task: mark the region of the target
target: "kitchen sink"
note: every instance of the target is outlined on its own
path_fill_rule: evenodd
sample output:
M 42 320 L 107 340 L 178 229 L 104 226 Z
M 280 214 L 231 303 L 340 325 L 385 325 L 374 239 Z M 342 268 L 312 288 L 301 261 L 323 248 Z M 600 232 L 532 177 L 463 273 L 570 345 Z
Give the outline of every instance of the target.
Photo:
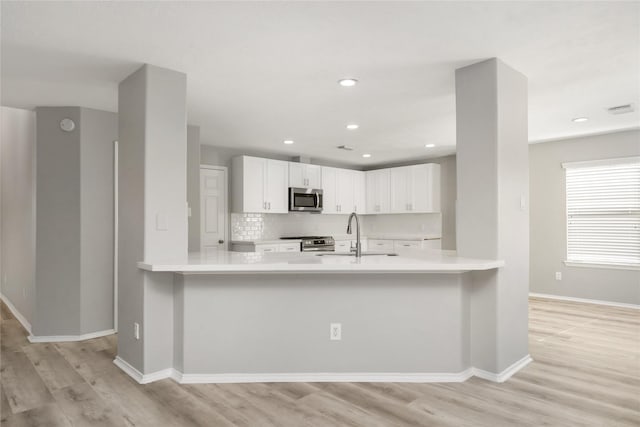
M 398 254 L 396 253 L 370 252 L 363 252 L 362 251 L 361 256 L 398 256 Z M 335 252 L 331 253 L 324 253 L 316 254 L 316 256 L 350 256 L 355 257 L 355 253 L 338 252 Z

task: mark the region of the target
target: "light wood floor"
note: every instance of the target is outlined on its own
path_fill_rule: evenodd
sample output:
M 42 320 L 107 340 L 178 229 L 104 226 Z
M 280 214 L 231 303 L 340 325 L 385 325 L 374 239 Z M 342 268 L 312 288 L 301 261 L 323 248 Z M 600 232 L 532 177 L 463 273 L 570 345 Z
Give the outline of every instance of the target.
M 535 361 L 502 385 L 474 378 L 464 383 L 434 384 L 300 383 L 284 384 L 182 385 L 166 380 L 143 386 L 137 384 L 112 364 L 116 351 L 116 336 L 75 343 L 31 344 L 26 340 L 26 333 L 3 304 L 1 312 L 1 426 L 368 426 L 640 426 L 640 311 L 532 298 L 530 306 L 530 352 Z

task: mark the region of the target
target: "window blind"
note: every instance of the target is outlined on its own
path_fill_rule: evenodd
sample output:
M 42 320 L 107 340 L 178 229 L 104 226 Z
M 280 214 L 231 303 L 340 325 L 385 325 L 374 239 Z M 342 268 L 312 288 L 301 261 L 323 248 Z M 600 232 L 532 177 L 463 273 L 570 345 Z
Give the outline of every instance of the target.
M 567 261 L 580 263 L 640 266 L 640 158 L 627 158 L 607 161 L 572 163 L 563 165 L 566 169 L 567 237 Z

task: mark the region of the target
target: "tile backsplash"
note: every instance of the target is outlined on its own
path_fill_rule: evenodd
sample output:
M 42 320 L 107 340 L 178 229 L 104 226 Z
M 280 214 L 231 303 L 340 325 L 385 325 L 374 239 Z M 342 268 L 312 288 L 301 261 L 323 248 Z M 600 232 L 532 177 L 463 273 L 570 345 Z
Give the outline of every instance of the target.
M 284 236 L 315 235 L 345 235 L 348 218 L 348 215 L 325 215 L 305 213 L 273 214 L 253 213 L 231 213 L 231 234 L 232 240 L 254 240 L 277 239 Z M 401 215 L 369 215 L 360 217 L 362 233 L 418 233 L 441 234 L 441 214 L 403 214 Z

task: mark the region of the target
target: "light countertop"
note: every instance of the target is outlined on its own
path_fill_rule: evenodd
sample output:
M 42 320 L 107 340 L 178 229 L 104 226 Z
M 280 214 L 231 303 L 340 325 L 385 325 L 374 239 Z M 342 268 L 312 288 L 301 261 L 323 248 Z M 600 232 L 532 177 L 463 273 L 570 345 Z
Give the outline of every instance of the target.
M 208 254 L 194 253 L 184 260 L 156 261 L 139 262 L 138 267 L 143 270 L 159 272 L 224 274 L 236 273 L 241 274 L 268 273 L 401 273 L 459 273 L 477 270 L 489 270 L 504 266 L 504 261 L 465 258 L 459 257 L 452 251 L 444 251 L 443 250 L 405 250 L 398 256 L 375 255 L 362 257 L 329 255 L 323 256 L 307 252 L 281 253 L 236 252 L 217 250 Z

